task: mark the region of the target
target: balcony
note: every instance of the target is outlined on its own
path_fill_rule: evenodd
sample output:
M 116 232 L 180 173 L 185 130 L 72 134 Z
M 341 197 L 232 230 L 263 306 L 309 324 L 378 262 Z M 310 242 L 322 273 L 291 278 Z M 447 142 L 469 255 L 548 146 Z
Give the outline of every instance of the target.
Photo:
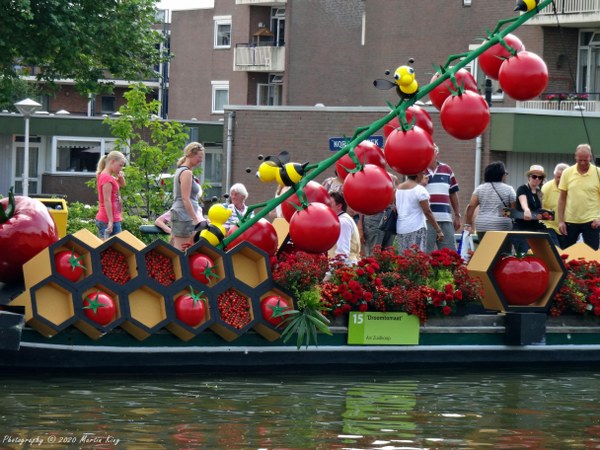
M 248 5 L 253 6 L 251 5 L 260 6 L 282 6 L 286 4 L 288 0 L 236 0 L 235 4 L 238 5 Z
M 558 18 L 554 17 L 554 11 L 551 3 L 538 14 L 525 23 L 525 25 L 550 26 L 557 27 L 560 23 L 560 26 L 581 28 L 586 27 L 600 26 L 600 0 L 557 0 L 555 1 Z
M 596 112 L 600 112 L 600 101 L 592 101 L 588 100 L 584 101 L 580 100 L 531 100 L 527 101 L 517 102 L 516 107 L 519 108 L 534 110 L 557 111 L 573 111 Z
M 233 71 L 258 72 L 283 72 L 285 65 L 285 47 L 281 46 L 263 46 L 251 44 L 236 44 L 234 55 Z

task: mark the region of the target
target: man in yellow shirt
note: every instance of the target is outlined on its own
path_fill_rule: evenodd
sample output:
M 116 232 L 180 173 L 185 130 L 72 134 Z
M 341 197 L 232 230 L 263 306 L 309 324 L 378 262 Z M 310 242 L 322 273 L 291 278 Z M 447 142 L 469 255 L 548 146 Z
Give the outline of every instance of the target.
M 541 189 L 542 193 L 542 208 L 548 210 L 554 211 L 555 213 L 553 220 L 544 220 L 543 222 L 546 226 L 551 237 L 555 245 L 564 248 L 563 244 L 564 236 L 560 233 L 559 228 L 558 217 L 556 213 L 558 206 L 558 202 L 560 194 L 559 185 L 562 174 L 565 169 L 569 167 L 567 163 L 558 163 L 553 171 L 554 178 L 543 185 Z
M 590 144 L 580 144 L 577 148 L 575 154 L 576 164 L 564 170 L 562 174 L 559 186 L 560 193 L 558 205 L 559 232 L 565 236 L 564 244 L 566 248 L 576 243 L 580 233 L 585 243 L 594 250 L 598 250 L 600 242 L 600 170 L 592 163 L 592 154 Z

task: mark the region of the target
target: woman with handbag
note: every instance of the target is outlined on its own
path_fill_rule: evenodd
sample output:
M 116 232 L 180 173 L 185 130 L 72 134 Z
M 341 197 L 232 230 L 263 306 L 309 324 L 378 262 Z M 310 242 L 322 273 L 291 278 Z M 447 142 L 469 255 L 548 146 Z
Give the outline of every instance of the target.
M 443 239 L 444 235 L 431 210 L 429 203 L 429 194 L 423 185 L 422 181 L 425 175 L 422 173 L 415 175 L 409 175 L 405 181 L 399 185 L 396 191 L 396 210 L 397 214 L 396 231 L 397 235 L 396 239 L 399 255 L 416 244 L 422 252 L 426 252 L 427 221 L 430 222 L 436 231 L 438 240 Z
M 470 233 L 473 233 L 473 220 L 475 211 L 479 206 L 479 211 L 474 225 L 480 242 L 487 231 L 511 231 L 513 227 L 512 219 L 503 212 L 506 210 L 515 207 L 516 199 L 516 193 L 513 187 L 505 183 L 508 174 L 503 163 L 498 161 L 490 163 L 484 170 L 484 183 L 479 185 L 473 193 L 466 210 L 466 222 L 463 228 Z M 509 254 L 511 250 L 509 242 L 504 250 Z

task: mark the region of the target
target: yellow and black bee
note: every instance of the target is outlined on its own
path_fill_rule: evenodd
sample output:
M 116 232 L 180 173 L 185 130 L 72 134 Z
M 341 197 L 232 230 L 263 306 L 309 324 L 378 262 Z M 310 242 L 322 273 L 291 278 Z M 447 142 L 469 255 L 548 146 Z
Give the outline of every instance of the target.
M 538 7 L 539 1 L 540 0 L 519 0 L 514 10 L 514 11 L 518 11 L 527 12 L 533 10 L 533 9 Z
M 283 151 L 277 156 L 268 156 L 264 158 L 264 162 L 261 163 L 256 174 L 260 181 L 265 182 L 271 182 L 275 181 L 282 186 L 292 186 L 298 183 L 304 175 L 308 162 L 302 164 L 298 163 L 289 162 L 289 154 L 287 151 Z
M 411 57 L 408 61 L 408 65 L 404 65 L 397 68 L 394 74 L 394 82 L 386 79 L 376 79 L 373 83 L 376 88 L 382 90 L 390 89 L 395 87 L 398 94 L 401 98 L 407 98 L 412 96 L 418 92 L 418 85 L 414 68 L 412 66 L 415 60 Z M 390 71 L 386 70 L 385 74 L 389 75 Z
M 200 238 L 206 239 L 211 245 L 216 246 L 225 238 L 227 232 L 223 224 L 227 222 L 232 213 L 233 212 L 221 204 L 215 204 L 209 208 L 207 215 L 209 220 L 198 224 L 194 240 L 196 241 Z

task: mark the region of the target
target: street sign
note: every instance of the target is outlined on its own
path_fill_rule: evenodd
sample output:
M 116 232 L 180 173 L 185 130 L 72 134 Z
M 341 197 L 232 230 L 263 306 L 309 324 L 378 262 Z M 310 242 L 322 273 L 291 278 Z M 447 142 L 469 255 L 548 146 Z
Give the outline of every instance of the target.
M 330 137 L 329 140 L 329 147 L 330 151 L 337 151 L 342 149 L 350 140 L 349 138 L 341 137 Z M 373 135 L 366 139 L 377 145 L 378 147 L 383 148 L 384 142 L 384 137 L 380 135 Z

